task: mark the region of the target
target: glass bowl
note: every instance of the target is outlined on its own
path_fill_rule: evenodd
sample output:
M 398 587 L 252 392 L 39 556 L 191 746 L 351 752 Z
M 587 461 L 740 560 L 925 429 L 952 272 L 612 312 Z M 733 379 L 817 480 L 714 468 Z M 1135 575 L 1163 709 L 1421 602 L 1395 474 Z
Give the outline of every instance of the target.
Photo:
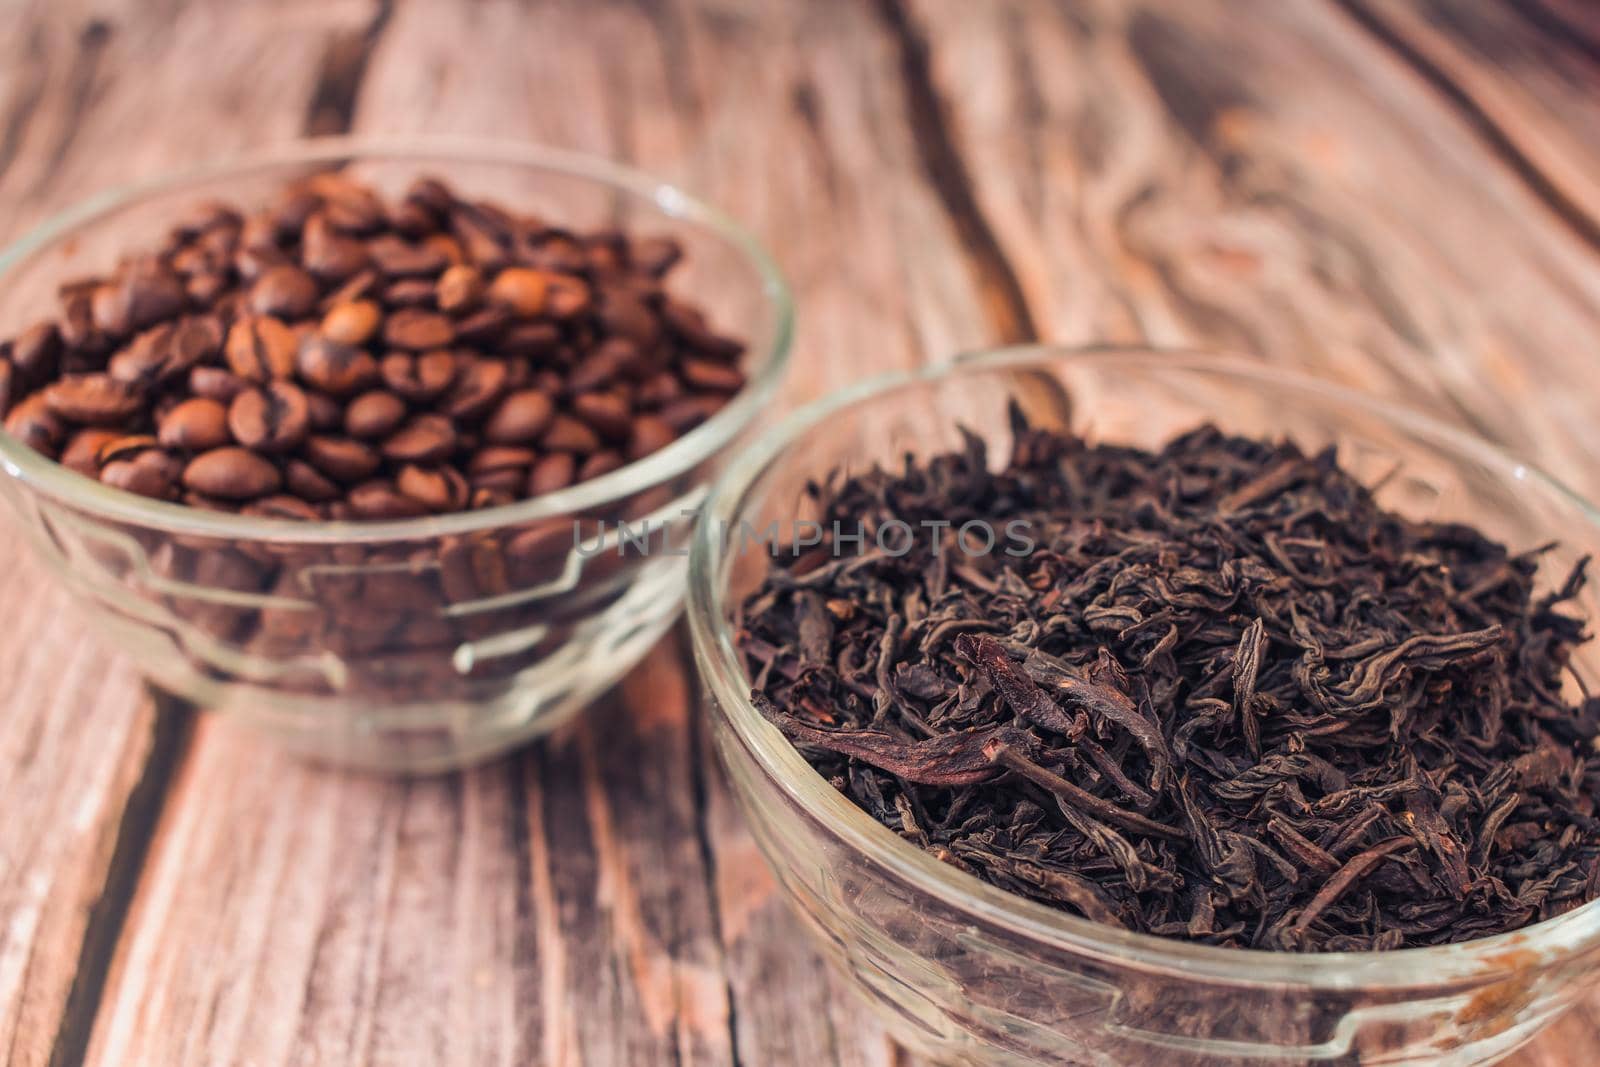
M 329 762 L 387 770 L 438 770 L 482 758 L 548 730 L 614 683 L 670 627 L 682 605 L 690 514 L 756 414 L 769 403 L 787 362 L 792 319 L 788 291 L 769 255 L 740 226 L 672 186 L 597 159 L 521 145 L 430 138 L 382 141 L 334 139 L 303 142 L 262 157 L 114 190 L 59 216 L 0 254 L 0 337 L 9 337 L 54 309 L 59 282 L 111 269 L 118 254 L 156 245 L 172 225 L 208 198 L 254 207 L 291 179 L 336 166 L 392 197 L 422 173 L 441 177 L 466 196 L 486 198 L 578 228 L 614 226 L 679 240 L 685 254 L 670 283 L 704 308 L 715 328 L 746 340 L 747 386 L 713 417 L 664 449 L 602 477 L 506 507 L 401 521 L 304 523 L 207 512 L 115 491 L 49 460 L 0 432 L 0 491 L 37 547 L 101 628 L 155 683 L 208 708 L 225 711 L 269 731 L 295 750 Z M 640 529 L 647 519 L 653 536 L 647 548 L 618 544 L 616 522 Z
M 1207 946 L 1127 932 L 1066 914 L 990 886 L 904 842 L 833 789 L 755 708 L 733 644 L 731 613 L 764 574 L 769 557 L 736 531 L 815 518 L 802 494 L 809 479 L 959 448 L 958 422 L 989 441 L 994 458 L 1010 454 L 1006 401 L 1015 395 L 1036 425 L 1070 427 L 1089 438 L 1152 447 L 1205 420 L 1240 434 L 1291 437 L 1310 450 L 1337 443 L 1344 466 L 1380 490 L 1385 505 L 1415 517 L 1466 519 L 1515 547 L 1560 542 L 1543 560 L 1539 585 L 1557 587 L 1577 558 L 1600 548 L 1596 511 L 1550 479 L 1480 440 L 1385 402 L 1254 363 L 1191 353 L 1130 349 L 1063 350 L 1040 347 L 1003 350 L 859 385 L 791 415 L 738 460 L 711 491 L 691 550 L 689 624 L 712 715 L 715 745 L 749 824 L 786 897 L 826 954 L 908 1049 L 939 1062 L 964 1064 L 1485 1063 L 1520 1045 L 1584 996 L 1600 965 L 1600 902 L 1509 934 L 1443 947 L 1367 953 L 1288 954 Z M 1600 648 L 1582 645 L 1573 667 L 1593 692 L 1600 677 Z M 1600 619 L 1592 584 L 1579 606 Z

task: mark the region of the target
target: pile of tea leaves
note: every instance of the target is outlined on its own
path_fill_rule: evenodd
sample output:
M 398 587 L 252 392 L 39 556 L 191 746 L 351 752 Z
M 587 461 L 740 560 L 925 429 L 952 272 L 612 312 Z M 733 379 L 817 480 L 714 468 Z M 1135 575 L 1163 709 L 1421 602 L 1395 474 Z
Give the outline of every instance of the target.
M 1558 590 L 1534 592 L 1538 550 L 1517 555 L 1465 525 L 1411 521 L 1383 509 L 1335 456 L 1195 428 L 1154 453 L 1031 428 L 1014 412 L 1010 465 L 991 473 L 982 441 L 969 434 L 963 451 L 811 487 L 826 526 L 869 536 L 781 554 L 740 613 L 738 641 L 759 707 L 834 787 L 901 838 L 994 885 L 1115 927 L 1219 945 L 1303 951 L 1391 949 L 1462 941 L 1515 929 L 1594 899 L 1600 886 L 1599 698 L 1574 702 L 1562 694 L 1570 653 L 1588 634 L 1569 606 L 1585 582 L 1582 562 Z M 957 546 L 956 531 L 972 521 L 1026 531 L 1033 549 L 1008 555 L 1005 538 L 987 555 Z M 879 546 L 871 534 L 895 519 L 917 532 Z

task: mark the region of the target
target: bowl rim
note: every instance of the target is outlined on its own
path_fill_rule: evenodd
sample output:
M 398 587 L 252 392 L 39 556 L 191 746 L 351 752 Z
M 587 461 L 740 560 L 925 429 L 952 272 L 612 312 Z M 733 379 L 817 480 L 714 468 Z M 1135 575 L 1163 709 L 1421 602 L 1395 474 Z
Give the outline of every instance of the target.
M 450 162 L 518 167 L 589 181 L 675 219 L 703 228 L 734 248 L 754 274 L 771 317 L 765 337 L 748 339 L 756 372 L 722 410 L 661 450 L 604 475 L 555 492 L 493 508 L 397 520 L 302 521 L 216 512 L 127 493 L 86 477 L 37 452 L 0 427 L 0 470 L 33 490 L 100 517 L 172 533 L 292 544 L 337 544 L 430 539 L 543 520 L 593 509 L 677 477 L 709 458 L 735 438 L 772 399 L 786 371 L 792 348 L 794 309 L 791 291 L 774 258 L 747 228 L 719 209 L 648 173 L 586 153 L 516 141 L 451 135 L 359 136 L 300 138 L 274 147 L 125 184 L 93 194 L 49 218 L 0 250 L 0 282 L 31 258 L 143 199 L 181 191 L 186 186 L 285 167 L 415 158 L 420 174 L 429 162 L 444 169 Z
M 1337 405 L 1348 405 L 1426 436 L 1437 447 L 1452 449 L 1508 477 L 1550 492 L 1600 530 L 1600 510 L 1556 479 L 1485 440 L 1405 406 L 1324 379 L 1267 365 L 1257 360 L 1187 348 L 1113 344 L 1077 346 L 1029 344 L 966 352 L 950 361 L 871 377 L 803 406 L 765 432 L 712 484 L 690 549 L 687 617 L 696 663 L 714 708 L 761 767 L 761 772 L 811 820 L 843 841 L 859 856 L 957 912 L 1066 953 L 1234 985 L 1372 991 L 1484 982 L 1535 972 L 1579 952 L 1600 946 L 1600 898 L 1553 918 L 1509 932 L 1449 945 L 1391 950 L 1300 953 L 1204 945 L 1106 926 L 1005 891 L 931 856 L 895 835 L 833 789 L 755 708 L 727 619 L 724 582 L 728 560 L 715 531 L 735 519 L 756 479 L 803 433 L 887 394 L 969 374 L 1020 369 L 1061 360 L 1083 363 L 1133 362 L 1269 388 L 1296 390 Z

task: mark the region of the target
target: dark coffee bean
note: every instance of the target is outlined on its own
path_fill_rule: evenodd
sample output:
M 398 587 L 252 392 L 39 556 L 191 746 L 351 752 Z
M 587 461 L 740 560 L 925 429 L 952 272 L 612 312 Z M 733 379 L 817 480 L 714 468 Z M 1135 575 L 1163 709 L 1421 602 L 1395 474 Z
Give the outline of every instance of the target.
M 427 467 L 409 464 L 401 468 L 396 478 L 396 486 L 402 494 L 424 505 L 429 511 L 438 512 L 458 511 L 466 506 L 469 496 L 469 487 L 460 472 L 453 467 Z
M 148 434 L 116 434 L 102 443 L 97 453 L 97 461 L 103 465 L 122 460 L 128 460 L 148 452 L 160 452 L 164 457 L 158 438 Z M 174 476 L 178 468 L 174 468 Z
M 726 398 L 718 396 L 697 395 L 683 397 L 663 406 L 658 413 L 660 418 L 680 435 L 686 433 L 713 415 L 725 405 Z
M 176 315 L 185 307 L 187 296 L 182 279 L 165 267 L 156 263 L 139 263 L 129 267 L 120 281 L 98 286 L 92 298 L 92 311 L 95 325 L 106 334 L 120 335 L 139 330 Z
M 577 479 L 583 481 L 599 477 L 621 468 L 626 463 L 620 454 L 610 449 L 588 456 L 578 470 Z
M 173 495 L 175 488 L 175 475 L 177 468 L 171 459 L 158 451 L 143 451 L 130 458 L 120 458 L 107 461 L 98 473 L 101 482 L 112 487 L 156 499 L 168 499 Z
M 182 484 L 192 491 L 227 500 L 246 500 L 274 493 L 280 488 L 282 480 L 279 470 L 273 463 L 254 452 L 242 447 L 230 446 L 207 451 L 195 457 L 183 469 Z
M 679 368 L 680 377 L 690 386 L 700 390 L 731 393 L 739 390 L 746 383 L 743 375 L 735 366 L 703 359 L 684 359 Z
M 188 373 L 190 369 L 215 357 L 222 346 L 223 337 L 221 323 L 213 315 L 183 318 L 174 323 L 159 324 L 137 335 L 127 347 L 112 356 L 107 368 L 112 377 L 129 382 L 156 382 Z
M 323 307 L 330 309 L 341 304 L 373 299 L 382 288 L 382 278 L 376 271 L 362 270 L 324 298 Z
M 408 278 L 391 283 L 384 291 L 382 297 L 385 306 L 391 309 L 410 308 L 430 310 L 434 309 L 436 294 L 434 281 L 424 278 Z
M 345 411 L 344 422 L 345 431 L 353 437 L 368 439 L 382 438 L 393 432 L 406 417 L 407 409 L 405 402 L 394 393 L 383 391 L 371 391 L 355 398 Z
M 449 265 L 448 259 L 435 248 L 425 245 L 413 244 L 398 237 L 384 236 L 369 242 L 367 249 L 373 263 L 384 274 L 392 278 L 437 275 Z
M 355 276 L 369 264 L 369 258 L 366 246 L 360 241 L 339 232 L 321 215 L 314 215 L 306 224 L 303 235 L 301 254 L 301 264 L 307 271 L 326 282 L 343 282 Z
M 491 470 L 471 475 L 468 481 L 472 490 L 489 489 L 505 492 L 514 498 L 521 495 L 527 475 L 526 468 L 506 468 L 497 470 Z
M 467 466 L 468 472 L 474 475 L 504 470 L 521 471 L 530 466 L 536 459 L 536 454 L 531 448 L 507 445 L 489 445 L 474 452 L 470 458 Z
M 493 344 L 502 337 L 513 321 L 511 312 L 503 307 L 493 306 L 484 308 L 469 315 L 458 322 L 456 328 L 456 335 L 458 342 L 469 345 L 486 346 Z
M 575 366 L 566 381 L 567 388 L 575 393 L 602 387 L 618 377 L 632 374 L 642 361 L 640 351 L 635 343 L 624 338 L 610 338 L 601 343 Z
M 276 240 L 289 241 L 305 227 L 321 206 L 321 199 L 308 188 L 291 188 L 282 192 L 264 217 L 271 224 Z
M 319 503 L 329 501 L 342 496 L 342 492 L 336 483 L 324 475 L 309 463 L 300 459 L 291 459 L 285 465 L 285 486 L 289 492 L 308 501 Z
M 380 369 L 384 384 L 392 391 L 413 402 L 431 401 L 450 387 L 457 374 L 457 359 L 451 351 L 440 349 L 416 355 L 402 352 L 390 353 L 383 358 Z
M 364 345 L 376 335 L 382 318 L 381 310 L 374 302 L 359 300 L 335 305 L 326 312 L 319 327 L 322 335 L 340 344 L 358 347 Z
M 303 457 L 322 474 L 340 483 L 349 484 L 370 477 L 381 466 L 382 458 L 373 447 L 348 438 L 319 435 L 308 438 L 301 450 Z
M 583 422 L 567 414 L 558 414 L 553 419 L 539 441 L 544 448 L 554 451 L 586 454 L 598 450 L 601 445 L 599 437 L 593 429 Z
M 522 444 L 535 441 L 551 422 L 555 413 L 555 405 L 548 395 L 536 390 L 524 390 L 510 394 L 501 401 L 483 425 L 484 439 L 497 444 Z
M 439 415 L 425 414 L 414 417 L 386 440 L 381 447 L 382 455 L 395 462 L 430 463 L 445 459 L 456 449 L 457 435 L 449 419 Z
M 313 432 L 324 433 L 342 428 L 345 415 L 345 407 L 339 400 L 325 393 L 310 389 L 306 389 L 309 423 Z
M 12 346 L 11 359 L 22 382 L 29 387 L 38 385 L 55 373 L 61 348 L 61 336 L 55 324 L 50 322 L 42 322 L 30 327 L 17 336 Z
M 343 175 L 326 171 L 307 180 L 307 189 L 322 199 L 322 210 L 331 225 L 338 229 L 352 233 L 366 233 L 376 229 L 383 223 L 385 215 L 382 203 L 372 190 Z
M 738 358 L 743 352 L 745 347 L 742 343 L 719 335 L 710 329 L 702 312 L 691 306 L 669 299 L 662 303 L 662 316 L 669 329 L 690 347 L 715 360 L 729 362 Z
M 315 521 L 321 519 L 321 513 L 309 503 L 297 496 L 282 494 L 275 494 L 252 502 L 241 510 L 242 514 L 254 517 L 303 521 Z
M 190 393 L 226 404 L 251 384 L 247 380 L 227 370 L 211 366 L 197 366 L 190 371 L 188 382 Z
M 227 420 L 229 429 L 237 443 L 253 450 L 274 453 L 290 451 L 304 441 L 310 429 L 308 403 L 305 395 L 297 386 L 279 381 L 240 394 L 229 406 Z
M 257 315 L 247 315 L 234 322 L 227 335 L 225 355 L 229 368 L 241 378 L 255 382 L 292 377 L 296 364 L 296 341 L 294 332 L 276 317 Z
M 60 379 L 45 388 L 44 397 L 50 411 L 58 417 L 73 422 L 107 426 L 118 425 L 125 422 L 144 406 L 143 391 L 136 385 L 115 379 L 107 373 L 77 375 Z
M 633 342 L 642 350 L 648 351 L 656 345 L 661 335 L 661 324 L 657 315 L 635 291 L 628 287 L 614 286 L 603 291 L 599 312 L 600 322 L 607 333 L 622 337 Z
M 452 314 L 464 314 L 476 309 L 484 298 L 485 289 L 481 272 L 475 267 L 468 265 L 457 265 L 445 270 L 440 276 L 436 284 L 436 302 L 440 309 Z
M 529 358 L 542 358 L 552 356 L 560 350 L 562 342 L 561 329 L 551 322 L 522 322 L 513 326 L 503 333 L 497 346 L 505 355 Z
M 63 449 L 58 461 L 70 469 L 90 477 L 97 477 L 100 467 L 99 453 L 103 446 L 122 435 L 117 431 L 95 428 L 85 428 L 74 434 Z
M 428 509 L 424 504 L 405 495 L 388 482 L 379 480 L 365 482 L 354 487 L 347 496 L 346 500 L 357 517 L 366 519 L 389 520 L 417 517 L 426 514 Z
M 677 434 L 665 420 L 656 415 L 637 415 L 632 425 L 626 454 L 629 461 L 636 461 L 665 447 L 676 439 Z
M 395 206 L 389 213 L 389 225 L 398 232 L 413 239 L 420 238 L 437 229 L 440 224 L 439 217 L 425 206 L 414 201 L 406 200 Z
M 508 374 L 505 364 L 499 360 L 475 359 L 458 369 L 455 384 L 440 405 L 440 410 L 451 418 L 462 419 L 474 419 L 487 413 L 496 405 L 506 390 Z
M 113 354 L 107 366 L 108 373 L 117 380 L 129 383 L 142 383 L 155 381 L 166 361 L 168 345 L 175 330 L 173 323 L 162 323 L 139 334 L 125 347 Z
M 65 433 L 63 424 L 51 411 L 43 394 L 36 393 L 18 402 L 8 415 L 5 424 L 7 431 L 37 451 L 53 457 Z
M 529 473 L 526 492 L 532 497 L 557 491 L 573 484 L 576 477 L 577 462 L 569 452 L 555 452 L 544 455 L 534 464 Z
M 615 393 L 592 392 L 580 394 L 571 401 L 571 408 L 573 413 L 603 437 L 612 440 L 626 440 L 631 429 L 632 413 L 626 399 Z
M 299 346 L 297 362 L 300 377 L 306 382 L 316 388 L 337 396 L 349 395 L 371 387 L 379 378 L 378 363 L 365 349 L 340 343 L 322 335 L 310 335 Z
M 426 208 L 437 217 L 447 217 L 456 202 L 456 197 L 447 185 L 435 178 L 424 177 L 414 180 L 403 195 L 406 202 L 415 202 Z
M 416 309 L 407 308 L 396 311 L 385 319 L 383 334 L 386 343 L 395 348 L 420 351 L 447 347 L 455 340 L 455 329 L 450 319 L 442 314 Z
M 157 436 L 161 444 L 169 448 L 195 452 L 206 451 L 229 443 L 228 410 L 221 402 L 202 396 L 196 396 L 182 402 L 166 413 L 160 420 Z
M 299 319 L 311 314 L 316 308 L 319 290 L 312 276 L 297 266 L 287 264 L 271 268 L 260 275 L 251 287 L 250 307 L 255 313 L 285 319 Z
M 167 344 L 166 359 L 160 373 L 162 379 L 188 373 L 190 369 L 213 360 L 223 348 L 224 332 L 222 322 L 215 315 L 198 315 L 180 319 Z

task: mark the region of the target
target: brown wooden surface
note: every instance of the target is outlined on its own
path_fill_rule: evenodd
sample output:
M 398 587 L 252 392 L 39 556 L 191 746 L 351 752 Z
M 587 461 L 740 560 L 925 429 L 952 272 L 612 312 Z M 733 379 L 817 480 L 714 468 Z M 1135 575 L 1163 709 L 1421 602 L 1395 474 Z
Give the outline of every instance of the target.
M 608 0 L 596 2 L 0 0 L 0 232 L 15 234 L 53 210 L 119 181 L 313 132 L 443 131 L 529 139 L 622 158 L 686 184 L 746 220 L 776 252 L 797 290 L 802 325 L 788 403 L 810 399 L 859 375 L 1005 340 L 1141 340 L 1229 347 L 1411 400 L 1530 453 L 1587 491 L 1600 488 L 1600 11 L 1591 0 L 805 0 Z M 9 531 L 0 585 L 11 639 L 0 653 L 0 1064 L 718 1064 L 877 1067 L 905 1062 L 820 966 L 781 905 L 708 754 L 680 636 L 668 640 L 589 716 L 545 746 L 464 774 L 410 783 L 339 776 L 287 761 L 226 723 L 153 704 L 128 663 L 105 649 Z M 1570 1018 L 1516 1059 L 1521 1064 L 1589 1064 L 1600 1054 L 1600 1007 Z

